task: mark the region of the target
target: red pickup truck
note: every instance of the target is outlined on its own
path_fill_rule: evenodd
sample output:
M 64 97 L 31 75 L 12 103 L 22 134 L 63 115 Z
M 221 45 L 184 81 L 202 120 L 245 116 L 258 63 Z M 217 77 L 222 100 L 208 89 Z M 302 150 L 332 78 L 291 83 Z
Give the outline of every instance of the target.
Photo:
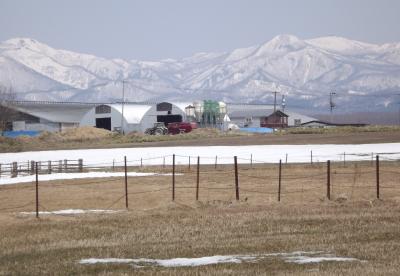
M 193 123 L 185 122 L 175 122 L 173 123 L 169 123 L 167 127 L 168 129 L 168 133 L 173 135 L 183 133 L 187 133 L 192 131 L 192 129 L 197 128 L 197 123 L 195 127 L 193 127 Z

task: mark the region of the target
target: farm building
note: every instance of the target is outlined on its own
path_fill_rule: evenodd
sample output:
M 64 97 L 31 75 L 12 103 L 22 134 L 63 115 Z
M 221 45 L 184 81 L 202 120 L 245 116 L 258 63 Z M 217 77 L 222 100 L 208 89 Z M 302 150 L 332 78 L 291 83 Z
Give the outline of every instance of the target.
M 6 130 L 21 131 L 62 131 L 66 129 L 79 126 L 79 123 L 82 117 L 92 106 L 91 104 L 77 103 L 49 102 L 15 101 L 3 103 L 3 112 L 7 112 L 5 127 Z
M 232 123 L 237 125 L 240 127 L 261 127 L 265 122 L 267 117 L 274 113 L 274 105 L 263 105 L 241 104 L 228 104 L 227 108 L 229 117 Z M 285 108 L 284 114 L 288 116 L 287 119 L 287 127 L 301 126 L 302 123 L 313 121 L 317 119 L 286 109 Z
M 288 127 L 288 115 L 279 110 L 278 110 L 265 117 L 262 117 L 260 122 L 260 126 L 262 127 L 273 128 L 284 128 Z
M 95 106 L 84 115 L 80 121 L 80 126 L 93 126 L 110 130 L 121 130 L 126 133 L 134 131 L 143 132 L 148 128 L 152 127 L 155 122 L 163 122 L 166 124 L 172 122 L 181 122 L 186 119 L 185 108 L 188 104 L 180 104 L 178 105 L 166 102 L 154 104 L 137 104 L 133 103 L 103 104 Z
M 368 124 L 347 124 L 333 123 L 322 121 L 316 120 L 315 120 L 301 124 L 302 127 L 317 128 L 321 128 L 334 127 L 341 126 L 358 127 L 363 127 L 367 125 Z

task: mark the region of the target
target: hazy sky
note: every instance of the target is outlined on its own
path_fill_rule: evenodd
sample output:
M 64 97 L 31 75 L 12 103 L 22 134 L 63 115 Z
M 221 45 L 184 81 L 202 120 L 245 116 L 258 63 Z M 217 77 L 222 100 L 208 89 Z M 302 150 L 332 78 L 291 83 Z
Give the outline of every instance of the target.
M 280 34 L 292 34 L 304 39 L 330 35 L 336 35 L 372 43 L 400 42 L 400 0 L 241 0 L 141 0 L 112 1 L 94 0 L 0 0 L 0 42 L 15 37 L 27 37 L 36 39 L 51 46 L 111 58 L 118 57 L 128 59 L 153 60 L 165 58 L 177 58 L 186 57 L 198 52 L 220 52 L 263 43 Z

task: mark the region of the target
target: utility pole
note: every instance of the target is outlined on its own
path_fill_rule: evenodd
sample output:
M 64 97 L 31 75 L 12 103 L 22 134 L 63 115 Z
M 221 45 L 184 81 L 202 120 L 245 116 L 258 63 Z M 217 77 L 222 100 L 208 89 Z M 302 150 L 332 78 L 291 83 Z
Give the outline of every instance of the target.
M 123 80 L 122 83 L 122 102 L 121 119 L 121 132 L 124 136 L 125 133 L 124 126 L 124 111 L 125 95 L 125 82 L 127 81 Z
M 277 93 L 280 93 L 276 91 L 275 91 L 271 93 L 275 94 L 274 95 L 274 113 L 276 110 L 276 97 Z
M 333 100 L 333 96 L 337 94 L 334 92 L 330 92 L 330 102 L 329 100 L 330 108 L 330 123 L 333 123 L 333 110 L 336 106 Z

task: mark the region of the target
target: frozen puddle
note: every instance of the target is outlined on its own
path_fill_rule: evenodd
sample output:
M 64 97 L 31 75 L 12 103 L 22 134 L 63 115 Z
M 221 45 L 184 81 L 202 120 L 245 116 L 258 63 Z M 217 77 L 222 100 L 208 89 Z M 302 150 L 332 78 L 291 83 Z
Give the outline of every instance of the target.
M 39 175 L 39 182 L 57 180 L 75 179 L 94 178 L 124 177 L 124 172 L 88 172 L 86 173 L 60 173 Z M 0 178 L 0 185 L 5 185 L 21 183 L 27 183 L 35 181 L 35 175 L 31 175 L 27 176 L 23 176 L 14 178 Z M 171 174 L 146 173 L 128 172 L 127 175 L 130 177 L 156 176 L 167 176 Z
M 73 215 L 78 214 L 99 213 L 110 214 L 120 212 L 119 210 L 107 210 L 95 209 L 91 210 L 77 209 L 65 209 L 67 210 L 49 211 L 41 211 L 40 210 L 39 215 Z M 20 212 L 20 214 L 25 215 L 34 215 L 37 213 L 35 212 Z
M 330 254 L 325 254 L 322 252 L 306 252 L 298 251 L 300 252 L 284 253 L 256 254 L 242 255 L 220 255 L 195 258 L 184 258 L 162 259 L 149 259 L 145 258 L 131 259 L 109 258 L 95 258 L 83 259 L 78 262 L 81 264 L 130 264 L 137 268 L 144 267 L 158 266 L 163 267 L 190 267 L 228 263 L 252 263 L 273 258 L 278 258 L 290 263 L 302 264 L 317 263 L 331 261 L 360 261 L 360 259 L 344 257 L 337 257 Z

